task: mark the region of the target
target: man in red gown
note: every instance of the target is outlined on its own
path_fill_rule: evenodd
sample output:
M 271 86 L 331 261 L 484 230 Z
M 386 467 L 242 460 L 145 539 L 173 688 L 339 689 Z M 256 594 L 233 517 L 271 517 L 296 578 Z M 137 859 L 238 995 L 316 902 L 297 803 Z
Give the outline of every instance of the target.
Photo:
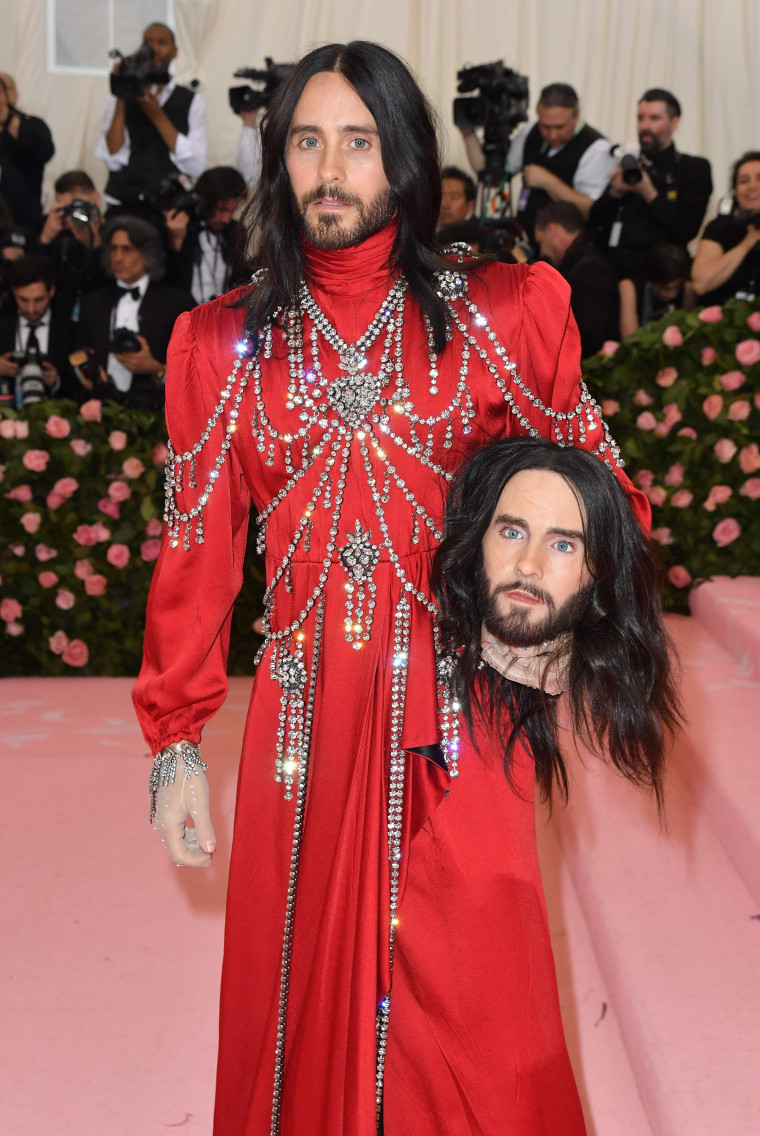
M 521 752 L 510 787 L 482 736 L 479 754 L 460 726 L 437 649 L 429 566 L 440 537 L 446 490 L 463 459 L 491 440 L 528 432 L 589 449 L 618 472 L 617 451 L 579 377 L 579 342 L 564 281 L 548 266 L 456 265 L 433 252 L 440 195 L 440 167 L 429 108 L 405 66 L 384 48 L 356 43 L 318 48 L 299 63 L 273 99 L 263 131 L 263 170 L 254 205 L 260 270 L 251 286 L 178 319 L 167 370 L 168 471 L 167 529 L 148 604 L 144 665 L 134 693 L 138 716 L 153 754 L 157 824 L 177 864 L 205 865 L 215 848 L 197 745 L 204 725 L 224 699 L 231 608 L 240 585 L 249 505 L 253 500 L 267 567 L 265 629 L 243 746 L 231 864 L 222 986 L 215 1136 L 413 1136 L 581 1136 L 585 1129 L 564 1042 L 534 835 L 532 762 Z M 648 506 L 619 473 L 643 519 Z

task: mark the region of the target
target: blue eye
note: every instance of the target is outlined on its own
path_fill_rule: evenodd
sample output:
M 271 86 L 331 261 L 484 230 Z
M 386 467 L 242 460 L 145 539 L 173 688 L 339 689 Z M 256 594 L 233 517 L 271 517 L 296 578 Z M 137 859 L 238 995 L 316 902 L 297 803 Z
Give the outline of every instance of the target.
M 367 139 L 357 138 L 352 141 L 357 148 L 367 148 L 369 144 Z
M 508 528 L 504 530 L 505 535 L 510 539 L 520 538 L 520 531 L 514 528 Z
M 562 552 L 568 552 L 572 551 L 572 546 L 569 541 L 565 540 L 559 540 L 556 544 L 557 549 Z

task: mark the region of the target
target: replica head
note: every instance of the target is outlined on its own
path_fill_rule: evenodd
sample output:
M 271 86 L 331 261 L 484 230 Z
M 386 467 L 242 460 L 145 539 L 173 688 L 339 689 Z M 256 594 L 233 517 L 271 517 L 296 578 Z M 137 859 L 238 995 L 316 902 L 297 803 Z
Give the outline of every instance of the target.
M 569 249 L 582 236 L 584 228 L 584 218 L 577 206 L 570 202 L 557 201 L 550 203 L 538 212 L 535 224 L 535 234 L 541 258 L 556 266 L 561 265 Z
M 241 204 L 246 192 L 246 183 L 239 171 L 233 167 L 221 166 L 208 169 L 200 176 L 193 189 L 194 195 L 199 198 L 202 204 L 205 225 L 211 232 L 220 233 L 229 225 L 235 212 Z
M 738 209 L 748 212 L 755 213 L 760 212 L 760 151 L 748 151 L 737 160 L 733 167 L 731 177 L 731 186 Z
M 447 166 L 442 170 L 441 183 L 442 193 L 438 224 L 440 229 L 468 220 L 472 215 L 476 197 L 476 185 L 472 178 L 456 166 Z
M 125 285 L 131 286 L 147 274 L 152 281 L 159 281 L 163 276 L 166 256 L 164 243 L 157 229 L 141 218 L 126 214 L 109 220 L 102 232 L 104 266 L 109 274 Z
M 19 314 L 32 323 L 39 321 L 46 315 L 55 293 L 54 273 L 49 259 L 42 255 L 25 255 L 13 262 L 8 270 L 8 280 L 14 296 Z
M 639 101 L 637 108 L 637 127 L 640 146 L 643 154 L 650 156 L 671 146 L 672 138 L 679 124 L 681 112 L 680 104 L 673 94 L 666 90 L 658 88 L 646 90 Z
M 538 125 L 541 136 L 551 149 L 562 147 L 571 141 L 578 127 L 580 112 L 579 98 L 574 88 L 567 83 L 554 83 L 545 87 L 541 92 L 537 106 Z
M 389 267 L 400 267 L 412 293 L 431 322 L 439 351 L 446 347 L 447 310 L 431 282 L 433 273 L 449 266 L 434 250 L 441 195 L 440 163 L 433 112 L 405 63 L 391 51 L 374 43 L 359 41 L 318 47 L 298 62 L 278 87 L 267 110 L 262 127 L 262 170 L 246 220 L 255 240 L 255 264 L 268 272 L 262 284 L 251 293 L 247 326 L 251 334 L 294 296 L 305 273 L 303 238 L 317 248 L 336 250 L 356 246 L 395 219 L 397 224 Z
M 445 536 L 434 561 L 434 588 L 439 605 L 442 642 L 455 656 L 455 686 L 470 726 L 476 713 L 503 734 L 507 772 L 517 740 L 525 741 L 536 762 L 538 780 L 547 796 L 555 783 L 566 793 L 567 777 L 557 735 L 557 699 L 547 694 L 540 681 L 537 688 L 508 680 L 490 666 L 482 666 L 483 628 L 506 649 L 540 648 L 548 666 L 560 660 L 567 669 L 567 698 L 576 733 L 596 753 L 605 752 L 625 775 L 659 791 L 665 732 L 678 722 L 677 699 L 672 682 L 670 644 L 662 620 L 656 563 L 615 474 L 600 460 L 577 448 L 560 448 L 542 439 L 515 439 L 490 445 L 471 458 L 452 488 L 446 510 Z

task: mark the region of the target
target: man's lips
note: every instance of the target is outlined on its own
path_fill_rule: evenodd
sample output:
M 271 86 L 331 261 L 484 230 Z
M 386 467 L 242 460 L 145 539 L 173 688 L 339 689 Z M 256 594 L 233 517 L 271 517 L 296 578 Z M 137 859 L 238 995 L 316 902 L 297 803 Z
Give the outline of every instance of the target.
M 331 198 L 319 199 L 314 203 L 318 208 L 338 210 L 348 208 L 350 204 Z
M 517 602 L 529 605 L 537 605 L 543 602 L 541 600 L 529 593 L 518 590 L 503 593 L 509 598 Z

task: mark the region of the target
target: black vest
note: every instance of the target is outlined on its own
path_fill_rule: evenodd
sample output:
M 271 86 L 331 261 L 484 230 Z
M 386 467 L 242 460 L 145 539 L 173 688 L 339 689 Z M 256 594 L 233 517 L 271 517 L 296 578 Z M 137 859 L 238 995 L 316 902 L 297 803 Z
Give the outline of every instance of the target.
M 155 126 L 134 100 L 126 100 L 126 125 L 129 132 L 130 146 L 130 159 L 126 166 L 110 174 L 105 191 L 110 198 L 126 204 L 133 202 L 141 195 L 154 192 L 164 178 L 175 175 L 179 172 L 170 157 L 170 152 Z M 189 126 L 189 108 L 195 93 L 187 88 L 177 85 L 162 109 L 179 134 L 187 135 Z
M 572 187 L 575 174 L 583 154 L 594 142 L 604 136 L 588 125 L 584 125 L 553 157 L 541 152 L 545 144 L 537 122 L 529 132 L 525 142 L 523 156 L 523 167 L 532 164 L 539 165 L 545 168 L 566 184 Z M 535 220 L 538 211 L 551 201 L 550 195 L 541 189 L 530 189 L 526 200 L 522 196 L 518 219 L 533 241 Z

